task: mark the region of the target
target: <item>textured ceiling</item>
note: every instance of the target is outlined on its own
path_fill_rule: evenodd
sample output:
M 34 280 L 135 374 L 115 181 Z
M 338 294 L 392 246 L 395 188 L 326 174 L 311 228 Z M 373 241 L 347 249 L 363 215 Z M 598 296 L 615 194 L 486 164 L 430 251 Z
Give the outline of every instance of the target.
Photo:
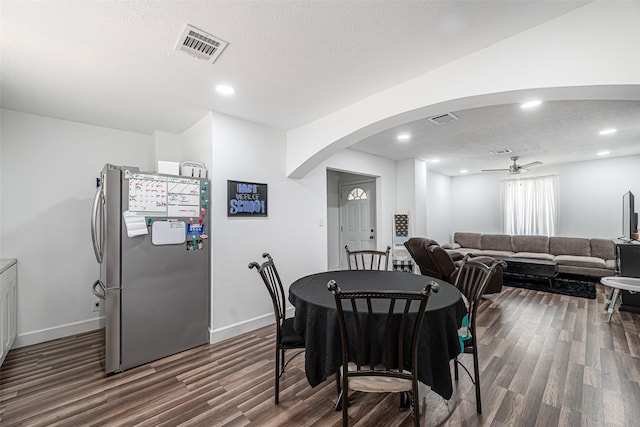
M 621 156 L 640 154 L 640 101 L 589 100 L 584 101 L 549 101 L 534 109 L 524 110 L 517 104 L 497 105 L 451 112 L 459 119 L 445 124 L 435 124 L 425 118 L 380 133 L 354 144 L 350 148 L 395 160 L 419 158 L 429 161 L 436 159 L 440 161 L 435 164 L 429 164 L 429 168 L 448 175 L 460 175 L 460 169 L 467 169 L 469 173 L 476 173 L 484 169 L 507 168 L 512 164 L 510 157 L 519 156 L 518 165 L 539 161 L 546 165 L 595 159 L 599 151 L 609 151 L 611 156 Z M 413 136 L 409 142 L 398 142 L 396 136 L 401 133 L 409 133 Z M 612 135 L 599 135 L 599 130 L 615 127 L 619 131 Z M 489 152 L 510 149 L 511 153 L 494 155 Z
M 285 130 L 301 126 L 379 92 L 585 5 L 587 1 L 147 1 L 1 1 L 0 6 L 0 101 L 3 108 L 151 135 L 156 130 L 181 133 L 211 110 Z M 491 149 L 510 148 L 526 162 L 537 160 L 547 163 L 579 159 L 583 153 L 591 153 L 601 141 L 592 137 L 593 129 L 613 116 L 627 126 L 608 147 L 617 153 L 638 152 L 638 105 L 633 102 L 608 102 L 570 103 L 554 102 L 529 115 L 522 115 L 513 104 L 455 112 L 461 120 L 435 128 L 423 120 L 406 126 L 415 136 L 405 147 L 392 143 L 396 130 L 386 131 L 352 147 L 392 159 L 416 157 L 442 159 L 431 168 L 454 176 L 462 166 L 472 171 L 479 168 L 508 167 L 509 159 L 488 156 Z M 214 65 L 173 49 L 186 23 L 193 25 L 229 42 L 228 46 Z M 228 83 L 236 88 L 236 95 L 228 99 L 214 92 L 215 84 Z M 623 132 L 635 128 L 635 139 Z
M 179 1 L 1 1 L 1 27 L 2 107 L 11 109 L 149 134 L 158 129 L 179 134 L 211 110 L 287 130 L 308 123 L 371 95 L 579 7 L 586 2 L 503 1 Z M 186 23 L 191 24 L 230 43 L 214 65 L 173 49 Z M 236 87 L 236 96 L 226 99 L 214 93 L 214 85 L 223 82 Z

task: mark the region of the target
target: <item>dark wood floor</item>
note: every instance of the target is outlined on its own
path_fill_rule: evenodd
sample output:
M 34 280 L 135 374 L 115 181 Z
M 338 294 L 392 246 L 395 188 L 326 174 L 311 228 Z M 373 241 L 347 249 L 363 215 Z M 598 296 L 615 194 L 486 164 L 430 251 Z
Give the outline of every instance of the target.
M 330 380 L 312 390 L 305 380 L 302 355 L 293 361 L 283 378 L 280 405 L 273 404 L 272 353 L 273 328 L 269 327 L 216 344 L 203 346 L 106 378 L 102 371 L 102 332 L 98 331 L 13 350 L 8 355 L 0 371 L 0 425 L 57 426 L 128 425 L 269 426 L 331 426 L 340 424 L 341 414 L 330 410 L 335 397 L 335 383 Z M 637 426 L 640 420 L 640 314 L 616 313 L 609 325 L 605 321 L 603 290 L 599 287 L 597 301 L 506 287 L 500 295 L 490 296 L 481 307 L 479 335 L 484 414 L 477 416 L 472 385 L 466 376 L 462 376 L 451 400 L 447 401 L 425 389 L 426 409 L 422 417 L 423 425 L 561 426 Z M 411 424 L 410 412 L 399 412 L 397 395 L 356 394 L 350 408 L 351 424 L 361 426 L 407 426 Z

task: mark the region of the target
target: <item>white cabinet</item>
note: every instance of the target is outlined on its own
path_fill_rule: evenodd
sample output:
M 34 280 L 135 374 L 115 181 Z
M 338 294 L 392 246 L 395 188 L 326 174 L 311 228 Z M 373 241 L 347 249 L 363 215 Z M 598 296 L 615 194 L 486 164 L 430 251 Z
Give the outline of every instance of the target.
M 0 261 L 0 365 L 2 364 L 15 339 L 17 329 L 16 325 L 17 319 L 17 264 L 15 259 L 4 259 Z

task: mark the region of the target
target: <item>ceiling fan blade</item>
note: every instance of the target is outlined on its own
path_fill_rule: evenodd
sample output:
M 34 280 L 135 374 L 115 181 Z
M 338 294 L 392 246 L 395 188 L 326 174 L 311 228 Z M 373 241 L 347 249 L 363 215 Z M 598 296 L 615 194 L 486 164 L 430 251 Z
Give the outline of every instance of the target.
M 503 168 L 499 169 L 483 169 L 480 171 L 484 172 L 501 171 L 508 171 L 511 169 L 507 168 Z
M 520 169 L 525 168 L 531 167 L 543 164 L 542 162 L 536 161 L 534 162 L 533 162 L 519 166 Z

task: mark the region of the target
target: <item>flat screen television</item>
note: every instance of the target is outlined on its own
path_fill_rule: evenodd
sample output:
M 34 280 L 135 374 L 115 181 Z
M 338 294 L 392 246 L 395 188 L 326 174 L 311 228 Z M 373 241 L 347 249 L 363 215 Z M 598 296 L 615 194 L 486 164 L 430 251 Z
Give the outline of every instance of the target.
M 623 195 L 623 212 L 622 223 L 623 221 L 622 230 L 622 238 L 631 240 L 634 238 L 634 234 L 637 232 L 638 222 L 638 216 L 635 212 L 634 203 L 634 195 L 629 191 Z

